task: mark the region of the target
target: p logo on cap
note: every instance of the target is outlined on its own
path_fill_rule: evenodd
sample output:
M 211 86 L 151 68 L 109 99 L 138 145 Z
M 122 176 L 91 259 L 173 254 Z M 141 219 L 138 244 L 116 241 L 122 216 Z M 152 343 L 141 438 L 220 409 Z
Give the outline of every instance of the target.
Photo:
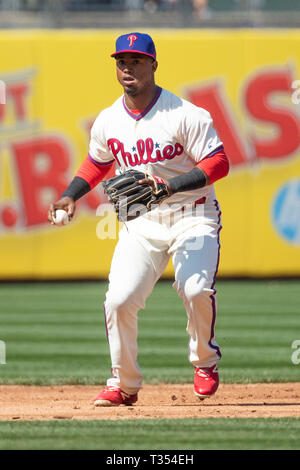
M 132 34 L 130 35 L 129 35 L 127 39 L 129 40 L 129 47 L 132 47 L 135 41 L 137 41 L 138 37 L 136 35 Z
M 113 57 L 118 54 L 128 52 L 133 52 L 137 53 L 144 54 L 151 57 L 156 61 L 156 52 L 154 43 L 151 37 L 147 34 L 136 32 L 132 33 L 126 34 L 117 38 L 116 43 L 116 51 L 110 56 Z

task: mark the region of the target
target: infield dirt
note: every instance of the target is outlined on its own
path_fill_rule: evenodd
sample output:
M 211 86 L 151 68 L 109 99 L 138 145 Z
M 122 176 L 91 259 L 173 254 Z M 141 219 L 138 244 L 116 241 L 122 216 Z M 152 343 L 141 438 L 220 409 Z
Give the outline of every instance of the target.
M 1 401 L 0 420 L 42 420 L 65 419 L 84 420 L 101 419 L 108 420 L 135 419 L 206 418 L 210 417 L 241 418 L 258 417 L 262 418 L 300 417 L 300 383 L 221 384 L 214 397 L 201 401 L 193 394 L 193 384 L 174 384 L 144 385 L 140 392 L 138 401 L 135 405 L 104 408 L 93 406 L 93 400 L 103 386 L 66 385 L 62 386 L 34 386 L 4 385 L 0 386 Z

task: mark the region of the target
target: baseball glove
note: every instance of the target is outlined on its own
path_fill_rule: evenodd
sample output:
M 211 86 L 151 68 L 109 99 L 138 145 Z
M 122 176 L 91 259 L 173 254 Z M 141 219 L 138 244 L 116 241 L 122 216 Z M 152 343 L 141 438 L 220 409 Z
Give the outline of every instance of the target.
M 163 179 L 159 177 L 150 175 L 140 171 L 133 170 L 129 170 L 102 182 L 104 190 L 118 215 L 118 219 L 123 222 L 132 220 L 144 214 L 152 209 L 154 205 L 160 204 L 163 200 L 169 196 L 168 186 Z M 138 182 L 142 180 L 146 181 L 141 184 Z

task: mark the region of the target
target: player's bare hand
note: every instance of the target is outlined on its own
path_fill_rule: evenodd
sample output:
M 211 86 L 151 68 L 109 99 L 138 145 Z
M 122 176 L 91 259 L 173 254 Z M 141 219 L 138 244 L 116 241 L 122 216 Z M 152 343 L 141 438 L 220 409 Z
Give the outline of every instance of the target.
M 50 204 L 48 212 L 48 220 L 53 226 L 54 224 L 53 218 L 55 217 L 55 213 L 57 209 L 65 210 L 67 213 L 70 221 L 73 217 L 75 213 L 76 205 L 72 198 L 68 197 L 63 197 L 56 202 L 52 204 Z

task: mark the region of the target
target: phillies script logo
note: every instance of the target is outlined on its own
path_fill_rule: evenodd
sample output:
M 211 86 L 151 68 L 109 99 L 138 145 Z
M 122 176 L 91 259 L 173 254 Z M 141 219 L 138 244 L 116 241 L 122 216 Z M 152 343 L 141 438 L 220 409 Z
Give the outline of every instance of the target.
M 133 166 L 150 163 L 154 163 L 158 161 L 162 161 L 166 159 L 170 160 L 183 153 L 183 149 L 182 145 L 178 143 L 166 145 L 161 151 L 159 148 L 159 144 L 155 144 L 151 138 L 144 140 L 141 139 L 137 141 L 132 153 L 124 150 L 124 144 L 115 138 L 112 138 L 107 141 L 107 144 L 119 166 L 121 166 L 122 162 L 127 166 Z
M 131 35 L 127 38 L 129 41 L 129 47 L 132 47 L 135 41 L 137 41 L 138 37 L 135 35 Z
M 69 183 L 72 178 L 73 157 L 68 140 L 59 133 L 55 132 L 45 132 L 40 129 L 42 122 L 34 120 L 31 115 L 32 106 L 30 102 L 36 70 L 31 68 L 0 77 L 2 86 L 5 91 L 5 100 L 0 100 L 0 220 L 0 232 L 8 230 L 17 230 L 47 224 L 47 212 L 49 203 L 58 199 Z M 81 203 L 93 212 L 97 208 L 101 201 L 99 194 L 93 191 Z

